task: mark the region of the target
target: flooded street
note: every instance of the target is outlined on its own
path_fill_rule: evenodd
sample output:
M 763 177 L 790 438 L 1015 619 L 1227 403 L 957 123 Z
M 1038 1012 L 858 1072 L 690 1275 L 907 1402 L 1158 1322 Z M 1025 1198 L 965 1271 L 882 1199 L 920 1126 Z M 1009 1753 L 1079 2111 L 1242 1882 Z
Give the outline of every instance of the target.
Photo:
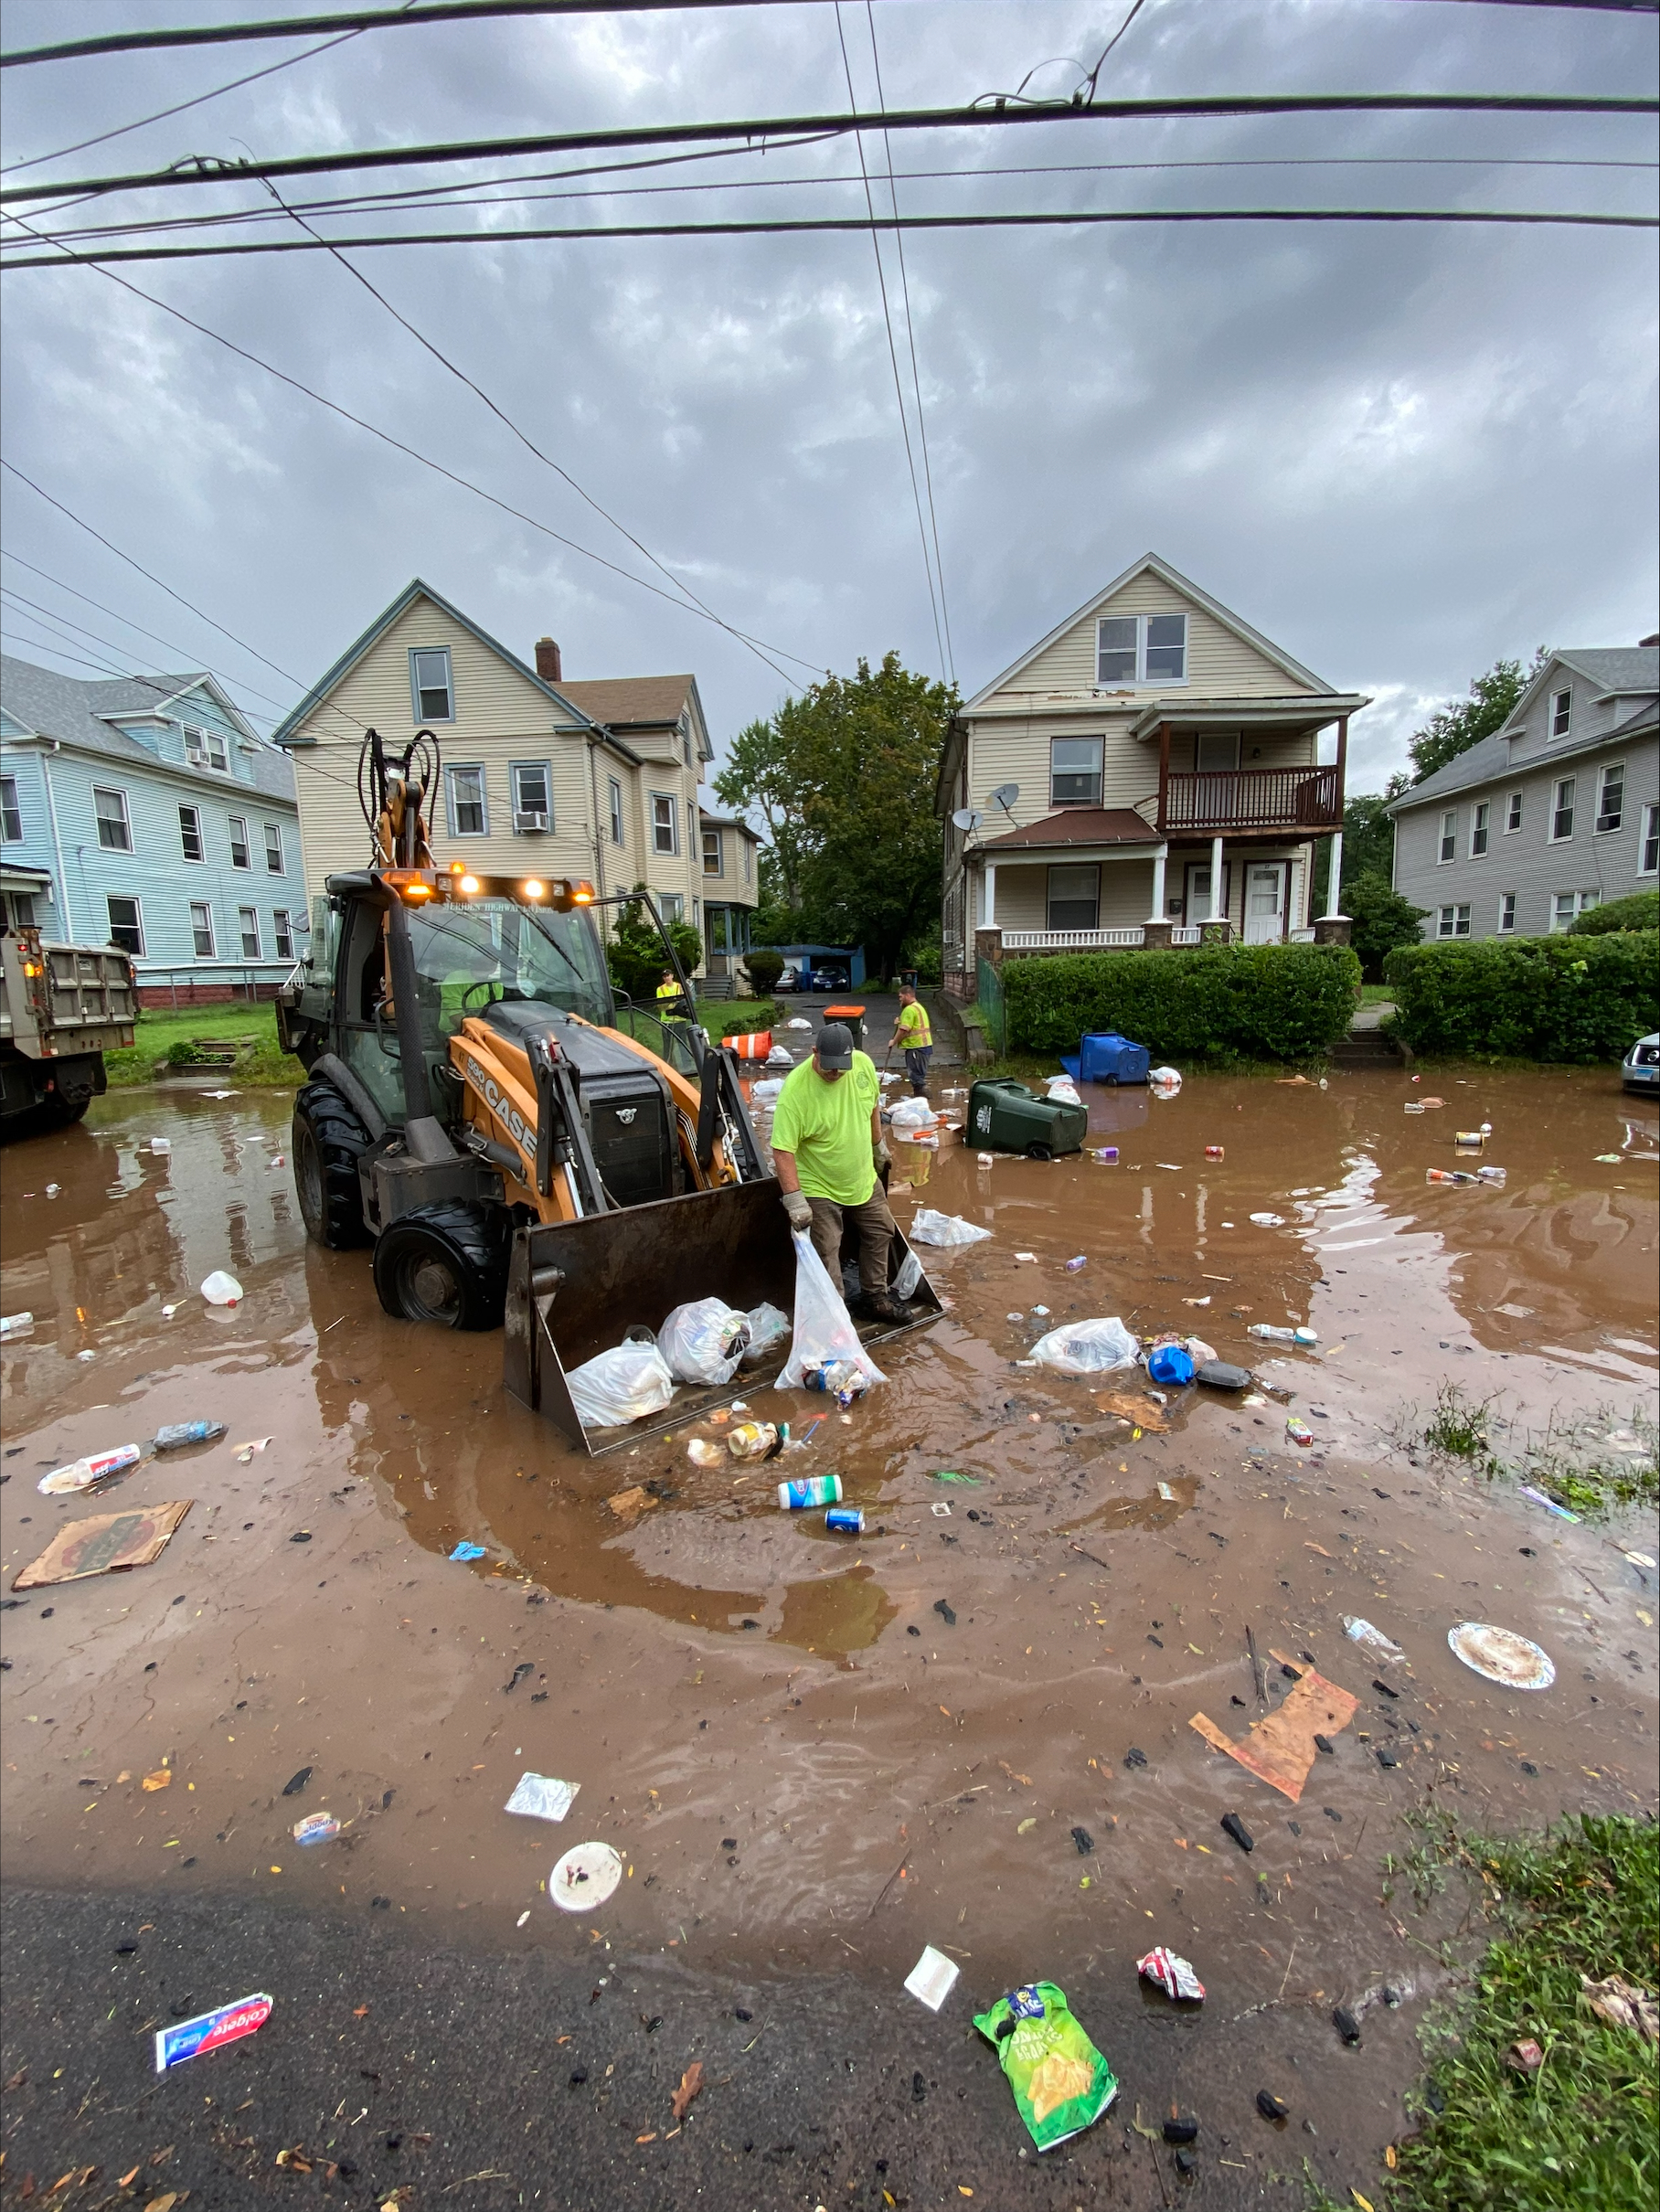
M 194 1500 L 157 1564 L 27 1594 L 5 1614 L 3 1838 L 9 1879 L 49 1887 L 279 1892 L 317 1910 L 391 1909 L 426 1941 L 591 1949 L 746 1977 L 846 1971 L 891 2002 L 925 1941 L 963 1965 L 945 2018 L 1038 1975 L 1060 1981 L 1124 2085 L 1123 2111 L 1292 2079 L 1320 2132 L 1292 2148 L 1240 2134 L 1226 2155 L 1250 2179 L 1389 2141 L 1440 1969 L 1414 1916 L 1380 1896 L 1379 1865 L 1425 1803 L 1503 1826 L 1655 1805 L 1655 1601 L 1653 1523 L 1567 1524 L 1415 1442 L 1448 1379 L 1514 1439 L 1573 1430 L 1615 1457 L 1655 1408 L 1657 1135 L 1650 1101 L 1624 1099 L 1612 1072 L 1332 1076 L 1329 1087 L 1194 1077 L 1176 1098 L 1090 1090 L 1091 1154 L 1049 1164 L 895 1143 L 895 1216 L 923 1203 L 992 1228 L 991 1241 L 925 1257 L 947 1314 L 884 1350 L 889 1383 L 825 1421 L 788 1473 L 838 1473 L 867 1528 L 851 1539 L 776 1507 L 777 1466 L 695 1465 L 689 1429 L 589 1460 L 503 1394 L 500 1335 L 443 1336 L 383 1316 L 364 1255 L 307 1247 L 292 1192 L 286 1093 L 128 1093 L 96 1101 L 83 1127 L 13 1144 L 3 1156 L 4 1307 L 36 1323 L 4 1346 L 5 1583 L 83 1514 Z M 1178 1327 L 1258 1375 L 1257 1402 L 1189 1389 L 1155 1407 L 1133 1372 L 1087 1381 L 1018 1364 L 1047 1327 L 1108 1313 L 1144 1336 Z M 1360 1702 L 1293 1803 L 1207 1745 L 1196 1713 L 1236 1740 L 1310 1664 Z M 227 1438 L 140 1465 L 97 1502 L 37 1494 L 46 1470 L 197 1417 L 229 1422 Z M 1557 1680 L 1541 1695 L 1501 1688 L 1460 1664 L 1446 1635 L 1466 1619 L 1517 1630 L 1551 1654 Z M 628 1871 L 602 1911 L 567 1919 L 545 1895 L 551 1862 L 587 1837 L 613 1842 Z M 1133 1961 L 1154 1941 L 1193 1960 L 1208 2000 L 1182 2015 L 1137 1985 Z M 560 1827 L 502 1812 L 527 1769 L 581 1784 Z M 1483 1122 L 1504 1187 L 1427 1186 Z M 1365 2055 L 1343 2049 L 1328 2015 L 1389 1983 L 1409 2001 L 1369 2016 Z M 1369 1618 L 1407 1654 L 1385 1669 L 1343 1634 L 1344 1615 Z M 802 1427 L 825 1400 L 755 1389 L 750 1410 Z M 293 1822 L 324 1810 L 345 1824 L 336 1842 L 296 1848 Z M 216 1267 L 245 1286 L 235 1310 L 208 1308 L 196 1287 Z M 1312 1327 L 1312 1352 L 1252 1340 L 1251 1323 Z M 621 1515 L 607 1500 L 649 1483 L 648 1504 Z M 1255 1839 L 1248 1856 L 1218 1824 L 1232 1812 Z M 1405 1112 L 1440 1083 L 1445 1106 Z

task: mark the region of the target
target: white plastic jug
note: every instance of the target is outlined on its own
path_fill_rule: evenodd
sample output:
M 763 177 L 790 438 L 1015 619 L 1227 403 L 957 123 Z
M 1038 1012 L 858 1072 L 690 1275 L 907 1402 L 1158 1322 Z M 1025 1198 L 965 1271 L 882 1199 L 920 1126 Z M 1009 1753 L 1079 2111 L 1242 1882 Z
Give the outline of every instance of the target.
M 199 1287 L 202 1296 L 210 1305 L 233 1306 L 239 1303 L 244 1294 L 241 1284 L 232 1276 L 222 1271 L 216 1270 L 208 1275 Z

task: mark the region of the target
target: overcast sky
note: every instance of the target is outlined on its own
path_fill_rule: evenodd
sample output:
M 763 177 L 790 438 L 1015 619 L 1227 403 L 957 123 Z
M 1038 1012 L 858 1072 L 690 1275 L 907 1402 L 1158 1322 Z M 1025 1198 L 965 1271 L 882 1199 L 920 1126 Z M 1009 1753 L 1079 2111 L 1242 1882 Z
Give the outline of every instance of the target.
M 1655 234 L 1444 226 L 1175 226 L 910 235 L 905 245 L 955 673 L 966 695 L 1145 550 L 1154 548 L 1338 687 L 1377 700 L 1354 728 L 1351 789 L 1377 788 L 1435 704 L 1503 654 L 1633 643 L 1655 626 Z M 726 622 L 829 669 L 893 649 L 937 674 L 938 652 L 875 263 L 868 235 L 509 243 L 526 224 L 857 212 L 865 205 L 852 142 L 629 172 L 625 184 L 699 188 L 460 208 L 420 224 L 479 231 L 483 243 L 363 251 L 354 257 L 388 300 Z M 4 480 L 7 549 L 169 642 L 154 644 L 8 560 L 7 650 L 70 672 L 211 666 L 266 728 L 413 574 L 526 656 L 545 631 L 571 677 L 696 670 L 718 749 L 785 686 L 728 633 L 448 483 L 87 267 L 5 278 L 4 450 L 19 469 L 284 673 L 218 635 L 13 480 Z M 8 184 L 161 168 L 189 154 L 261 156 L 600 126 L 843 111 L 848 103 L 835 7 L 802 5 L 394 29 L 354 39 L 145 128 L 11 175 Z M 1085 121 L 894 135 L 899 170 L 1287 162 L 931 179 L 899 186 L 905 210 L 1308 205 L 1654 211 L 1655 131 L 1646 118 L 1326 116 L 1166 122 Z M 1147 0 L 1101 77 L 1103 95 L 1331 90 L 1653 93 L 1655 19 L 1436 0 Z M 334 260 L 325 254 L 138 265 L 120 272 L 143 288 L 550 528 L 674 593 L 633 546 L 523 446 Z M 1064 0 L 876 0 L 882 80 L 891 107 L 952 104 L 1014 89 L 1033 65 L 1065 57 L 1091 65 L 1123 18 Z M 72 145 L 304 49 L 269 42 L 12 69 L 3 78 L 7 163 Z M 6 0 L 8 48 L 123 26 L 281 13 L 277 0 Z M 271 207 L 257 184 L 132 195 L 41 225 Z M 580 165 L 548 159 L 284 184 L 285 197 L 319 198 Z M 875 105 L 871 35 L 862 0 L 841 10 L 857 102 Z M 901 282 L 884 249 L 916 445 Z M 1064 92 L 1080 70 L 1059 58 L 1030 89 Z M 320 223 L 338 235 L 388 227 L 381 213 Z

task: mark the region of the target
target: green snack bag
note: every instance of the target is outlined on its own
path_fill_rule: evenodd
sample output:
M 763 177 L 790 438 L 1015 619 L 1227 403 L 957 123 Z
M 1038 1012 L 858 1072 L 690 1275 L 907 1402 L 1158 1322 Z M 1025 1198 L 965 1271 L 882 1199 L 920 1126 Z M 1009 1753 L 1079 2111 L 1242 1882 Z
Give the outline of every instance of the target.
M 1063 1990 L 1047 1982 L 1021 1986 L 1001 1998 L 984 2015 L 974 2016 L 974 2025 L 995 2047 L 1020 2115 L 1040 2154 L 1088 2128 L 1110 2107 L 1119 2085 L 1104 2059 L 1071 2014 Z

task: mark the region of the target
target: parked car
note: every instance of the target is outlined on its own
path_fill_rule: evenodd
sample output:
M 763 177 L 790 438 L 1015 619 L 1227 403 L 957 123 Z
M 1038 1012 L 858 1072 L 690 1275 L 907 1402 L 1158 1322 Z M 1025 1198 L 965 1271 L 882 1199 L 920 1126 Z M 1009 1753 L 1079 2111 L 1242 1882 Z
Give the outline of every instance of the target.
M 826 967 L 813 969 L 805 987 L 813 992 L 832 994 L 847 991 L 848 986 L 847 970 Z
M 1632 1047 L 1622 1065 L 1623 1087 L 1627 1090 L 1653 1094 L 1660 1091 L 1660 1031 L 1639 1038 Z

